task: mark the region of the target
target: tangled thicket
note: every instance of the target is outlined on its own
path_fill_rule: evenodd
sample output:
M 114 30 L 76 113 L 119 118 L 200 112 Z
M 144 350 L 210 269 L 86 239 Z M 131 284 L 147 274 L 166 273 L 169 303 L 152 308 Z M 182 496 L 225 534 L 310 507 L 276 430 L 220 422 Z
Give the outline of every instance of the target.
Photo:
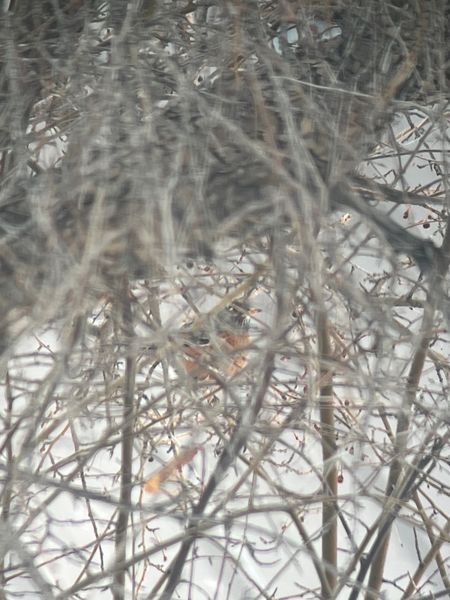
M 448 480 L 434 481 L 431 467 L 444 468 L 449 416 L 445 409 L 448 369 L 445 347 L 449 314 L 446 279 L 450 257 L 448 218 L 449 159 L 450 6 L 446 0 L 196 1 L 11 0 L 0 17 L 0 328 L 4 393 L 2 528 L 14 542 L 1 548 L 3 586 L 13 596 L 24 572 L 41 597 L 69 597 L 111 579 L 114 598 L 146 596 L 168 598 L 200 584 L 187 565 L 197 538 L 207 538 L 239 573 L 231 527 L 242 519 L 241 509 L 263 513 L 253 495 L 257 489 L 296 531 L 300 541 L 277 541 L 291 559 L 292 544 L 301 544 L 317 575 L 313 584 L 293 577 L 303 593 L 332 599 L 348 585 L 353 599 L 366 584 L 368 600 L 376 598 L 383 583 L 391 525 L 406 505 L 410 525 L 427 534 L 430 549 L 409 580 L 387 576 L 391 591 L 408 598 L 422 581 L 423 572 L 435 560 L 441 581 L 430 578 L 429 590 L 450 588 L 441 546 L 449 540 L 447 523 L 432 524 L 430 514 L 441 510 L 430 496 L 420 497 L 421 486 L 434 485 L 448 498 Z M 178 328 L 196 314 L 214 333 L 221 308 L 242 297 L 259 305 L 260 314 L 251 313 L 253 340 L 243 372 L 230 380 L 215 372 L 213 384 L 190 377 L 177 357 L 185 346 Z M 82 495 L 95 535 L 76 559 L 89 566 L 60 585 L 40 568 L 50 549 L 33 516 L 40 513 L 51 530 L 53 500 L 62 494 Z M 151 489 L 195 459 L 198 440 L 220 449 L 220 458 L 169 498 L 148 508 L 131 491 L 145 480 L 145 457 L 166 447 L 177 455 Z M 90 503 L 100 502 L 98 490 L 85 474 L 108 448 L 117 453 L 120 445 L 119 492 L 102 498 L 113 512 L 102 534 Z M 365 533 L 352 501 L 338 495 L 339 465 L 355 472 L 351 492 L 377 502 L 378 514 Z M 170 509 L 188 530 L 165 546 L 151 528 Z M 275 597 L 279 575 L 273 577 L 271 590 L 249 573 L 243 597 Z M 373 474 L 386 475 L 383 494 L 357 471 L 368 455 Z M 234 579 L 223 566 L 213 597 L 224 598 Z M 74 452 L 56 458 L 51 454 L 70 432 Z M 100 423 L 99 438 L 81 442 L 86 423 Z M 174 552 L 171 567 L 152 564 L 152 554 Z M 308 524 L 317 504 L 322 506 L 322 529 Z M 36 503 L 23 487 L 27 481 L 47 497 Z M 256 543 L 251 551 L 257 569 L 264 550 Z M 113 567 L 103 558 L 113 540 Z M 215 493 L 227 476 L 225 500 Z M 31 362 L 42 367 L 39 375 L 29 374 Z M 51 333 L 55 348 L 40 339 Z M 224 540 L 213 528 L 224 526 Z M 322 558 L 314 537 L 322 539 Z
M 370 210 L 369 196 L 360 197 L 361 187 L 370 189 L 376 201 L 389 193 L 357 178 L 357 168 L 385 138 L 395 116 L 415 110 L 417 103 L 444 108 L 449 72 L 446 2 L 400 2 L 379 6 L 375 3 L 341 2 L 229 2 L 220 7 L 204 4 L 151 2 L 132 4 L 124 14 L 125 3 L 54 2 L 18 2 L 2 18 L 2 227 L 6 248 L 2 253 L 2 307 L 5 321 L 11 308 L 27 308 L 42 298 L 48 310 L 48 292 L 84 263 L 83 279 L 100 276 L 109 279 L 125 272 L 132 277 L 149 275 L 168 253 L 172 262 L 185 253 L 209 255 L 218 236 L 231 235 L 244 242 L 286 224 L 303 248 L 310 248 L 330 209 L 350 206 L 363 213 L 376 234 L 388 239 L 396 252 L 407 252 L 425 269 L 436 260 L 435 248 L 416 239 Z M 57 147 L 59 158 L 47 168 L 41 165 L 49 146 Z M 98 239 L 93 247 L 87 243 L 90 230 Z M 437 127 L 442 116 L 436 109 L 431 116 Z M 397 202 L 409 201 L 399 193 Z

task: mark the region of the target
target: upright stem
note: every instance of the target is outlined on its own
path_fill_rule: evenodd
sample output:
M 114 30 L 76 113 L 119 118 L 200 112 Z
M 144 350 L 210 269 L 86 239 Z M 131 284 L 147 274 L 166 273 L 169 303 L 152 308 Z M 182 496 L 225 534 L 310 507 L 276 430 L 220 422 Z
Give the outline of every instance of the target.
M 337 472 L 333 396 L 333 374 L 330 368 L 331 356 L 331 350 L 328 332 L 328 325 L 325 311 L 321 309 L 318 318 L 318 340 L 320 364 L 320 413 L 323 463 L 323 491 L 322 520 L 322 558 L 326 576 L 327 585 L 322 584 L 322 599 L 332 598 L 337 582 L 337 526 L 338 520 L 337 499 Z
M 410 426 L 411 412 L 419 384 L 427 353 L 434 314 L 432 307 L 424 317 L 422 328 L 422 334 L 419 346 L 414 356 L 408 378 L 404 404 L 397 418 L 397 427 L 394 446 L 394 458 L 391 464 L 386 491 L 386 498 L 389 499 L 398 483 L 403 470 L 403 466 L 407 444 L 407 438 Z M 389 527 L 386 532 L 383 540 L 374 558 L 370 572 L 368 589 L 365 600 L 376 600 L 381 587 L 387 553 L 389 545 L 391 528 Z
M 113 579 L 113 600 L 123 600 L 125 596 L 125 573 L 124 564 L 126 559 L 127 532 L 130 510 L 132 479 L 133 422 L 134 404 L 135 372 L 135 357 L 129 353 L 126 359 L 122 419 L 121 452 L 121 471 L 120 504 L 116 526 L 115 545 L 115 558 L 116 568 Z M 122 313 L 124 330 L 129 340 L 133 333 L 131 307 L 128 293 L 129 287 L 126 279 L 122 292 Z
M 9 371 L 6 371 L 6 408 L 4 420 L 4 430 L 8 432 L 5 444 L 7 466 L 6 479 L 1 497 L 1 520 L 6 523 L 9 519 L 10 513 L 12 493 L 13 472 L 14 458 L 12 440 L 12 412 L 14 399 L 12 392 Z M 2 551 L 2 557 L 0 561 L 0 600 L 6 600 L 6 592 L 4 591 L 6 586 L 5 569 L 5 557 Z
M 447 220 L 445 236 L 441 246 L 439 258 L 436 262 L 435 273 L 430 277 L 428 299 L 422 322 L 421 334 L 417 350 L 414 355 L 408 377 L 404 401 L 397 418 L 397 427 L 394 445 L 394 458 L 391 464 L 386 492 L 388 501 L 401 476 L 405 454 L 407 447 L 407 439 L 410 427 L 412 408 L 414 404 L 424 367 L 432 334 L 435 311 L 441 299 L 442 287 L 441 283 L 448 271 L 450 262 L 450 215 Z M 391 528 L 389 527 L 372 563 L 366 596 L 366 600 L 374 600 L 378 597 L 382 582 L 387 553 L 389 545 Z

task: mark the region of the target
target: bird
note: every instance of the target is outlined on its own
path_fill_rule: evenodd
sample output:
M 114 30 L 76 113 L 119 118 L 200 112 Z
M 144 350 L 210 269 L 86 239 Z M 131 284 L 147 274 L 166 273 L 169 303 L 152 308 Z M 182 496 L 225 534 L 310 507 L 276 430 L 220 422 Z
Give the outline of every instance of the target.
M 250 334 L 249 330 L 250 318 L 258 309 L 250 309 L 246 300 L 235 300 L 216 314 L 197 315 L 195 319 L 185 324 L 181 329 L 182 351 L 183 355 L 182 362 L 185 373 L 197 381 L 217 381 L 234 377 L 244 369 L 247 364 L 250 344 Z

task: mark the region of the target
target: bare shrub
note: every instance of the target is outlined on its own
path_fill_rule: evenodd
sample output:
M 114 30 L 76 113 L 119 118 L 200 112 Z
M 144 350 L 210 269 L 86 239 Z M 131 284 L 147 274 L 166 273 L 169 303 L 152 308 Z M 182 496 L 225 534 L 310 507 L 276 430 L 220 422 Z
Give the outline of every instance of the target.
M 448 274 L 449 8 L 445 0 L 373 2 L 342 1 L 155 1 L 19 0 L 4 3 L 0 24 L 0 154 L 0 322 L 2 379 L 0 597 L 81 598 L 317 598 L 435 598 L 448 595 Z

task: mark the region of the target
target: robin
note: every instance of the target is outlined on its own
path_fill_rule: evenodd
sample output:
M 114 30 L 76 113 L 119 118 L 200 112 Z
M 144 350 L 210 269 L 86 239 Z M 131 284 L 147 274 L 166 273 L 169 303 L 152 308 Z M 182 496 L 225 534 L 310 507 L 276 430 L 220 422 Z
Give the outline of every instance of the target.
M 240 372 L 247 364 L 247 352 L 250 344 L 249 329 L 250 316 L 256 311 L 249 309 L 245 301 L 236 300 L 212 317 L 207 316 L 200 319 L 200 326 L 195 320 L 185 325 L 182 330 L 183 341 L 183 364 L 187 374 L 199 380 L 207 380 L 216 379 L 219 375 L 231 377 Z

